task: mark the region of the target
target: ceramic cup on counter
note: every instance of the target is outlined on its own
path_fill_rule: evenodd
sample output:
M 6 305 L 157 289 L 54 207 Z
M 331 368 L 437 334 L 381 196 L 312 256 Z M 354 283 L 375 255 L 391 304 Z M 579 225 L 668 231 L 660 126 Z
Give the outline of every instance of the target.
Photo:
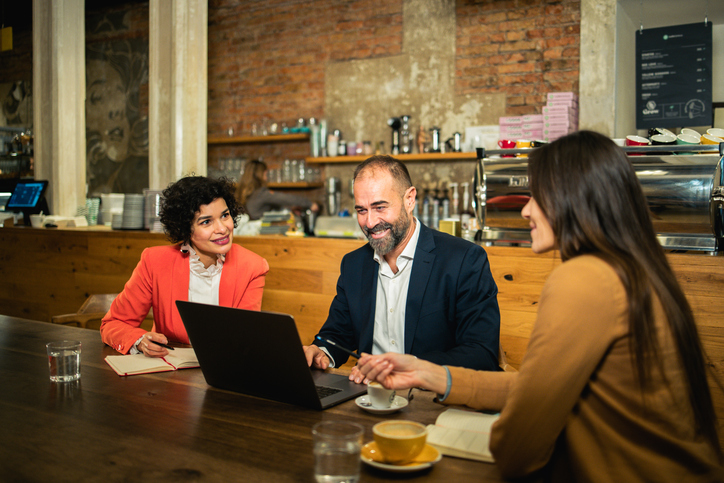
M 701 144 L 709 144 L 707 145 L 718 144 L 724 141 L 724 139 L 718 137 L 707 133 L 707 134 L 702 135 L 701 140 Z
M 516 143 L 514 140 L 502 139 L 498 141 L 498 146 L 503 149 L 512 149 L 516 147 Z M 503 155 L 503 157 L 513 157 L 513 155 Z
M 625 139 L 625 145 L 628 147 L 636 147 L 647 146 L 651 143 L 649 140 L 643 137 L 635 135 L 628 135 Z M 633 153 L 629 152 L 628 154 L 632 156 L 640 156 L 644 153 Z
M 693 129 L 687 128 L 682 128 L 680 132 L 680 134 L 695 136 L 698 140 L 699 139 L 701 138 L 701 134 L 697 131 Z
M 374 440 L 382 455 L 388 463 L 400 465 L 412 461 L 421 453 L 426 444 L 427 430 L 426 426 L 413 421 L 401 420 L 388 420 L 376 424 L 372 427 Z
M 707 129 L 707 134 L 720 138 L 724 139 L 724 129 L 720 128 L 709 128 L 711 129 Z
M 382 409 L 391 407 L 396 395 L 395 390 L 385 388 L 378 382 L 372 381 L 368 384 L 367 391 L 370 402 L 374 408 Z
M 29 216 L 32 228 L 42 228 L 44 223 L 45 217 L 45 215 L 41 213 L 42 214 L 33 214 Z
M 676 139 L 676 143 L 680 145 L 698 145 L 701 138 L 690 134 L 679 134 Z
M 679 134 L 676 139 L 676 145 L 699 145 L 700 137 L 695 136 L 690 134 Z M 696 152 L 690 151 L 685 152 L 680 152 L 677 154 L 693 154 Z
M 625 142 L 626 146 L 645 146 L 650 144 L 649 140 L 643 137 L 635 135 L 628 135 Z
M 531 142 L 532 141 L 523 139 L 521 140 L 517 140 L 516 143 L 515 147 L 518 148 L 530 148 L 531 146 Z M 515 156 L 519 158 L 528 157 L 528 153 L 520 153 Z
M 671 145 L 676 144 L 677 137 L 672 134 L 658 134 L 651 136 L 650 140 L 653 145 Z

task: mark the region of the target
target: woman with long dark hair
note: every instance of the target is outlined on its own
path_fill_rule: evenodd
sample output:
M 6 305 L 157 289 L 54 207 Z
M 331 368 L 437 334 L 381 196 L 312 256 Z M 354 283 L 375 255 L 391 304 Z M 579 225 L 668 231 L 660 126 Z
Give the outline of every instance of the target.
M 252 220 L 261 219 L 263 212 L 287 208 L 310 209 L 315 212 L 319 211 L 319 206 L 305 197 L 271 191 L 267 186 L 267 165 L 261 160 L 252 160 L 246 165 L 237 189 L 237 198 Z
M 521 213 L 530 223 L 533 252 L 539 253 L 558 249 L 563 263 L 552 272 L 543 288 L 535 325 L 519 373 L 487 372 L 440 366 L 399 354 L 365 355 L 359 361 L 362 373 L 390 388 L 422 387 L 438 392 L 445 404 L 464 404 L 476 409 L 502 411 L 493 427 L 489 446 L 504 476 L 519 477 L 540 471 L 552 480 L 617 482 L 626 481 L 724 481 L 716 418 L 706 376 L 705 359 L 692 312 L 655 235 L 646 200 L 634 171 L 624 152 L 605 136 L 581 130 L 532 152 L 529 157 L 529 175 L 532 197 Z

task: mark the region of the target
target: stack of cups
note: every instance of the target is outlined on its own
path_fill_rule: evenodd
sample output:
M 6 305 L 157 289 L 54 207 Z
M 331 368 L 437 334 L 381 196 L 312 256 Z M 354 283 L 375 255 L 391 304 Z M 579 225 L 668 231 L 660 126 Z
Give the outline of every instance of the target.
M 120 228 L 122 218 L 125 194 L 121 193 L 112 193 L 108 194 L 101 194 L 101 215 L 102 221 L 105 226 L 111 226 L 115 215 L 117 215 L 118 224 L 117 228 Z
M 87 222 L 89 226 L 98 225 L 98 217 L 100 205 L 100 198 L 87 198 L 85 201 L 85 205 L 87 210 L 86 217 Z

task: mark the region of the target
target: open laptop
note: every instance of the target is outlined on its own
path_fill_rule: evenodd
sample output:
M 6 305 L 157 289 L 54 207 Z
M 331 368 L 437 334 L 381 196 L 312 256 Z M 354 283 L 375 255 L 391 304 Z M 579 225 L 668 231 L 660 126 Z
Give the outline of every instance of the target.
M 365 393 L 366 386 L 352 382 L 345 376 L 308 368 L 294 319 L 291 315 L 269 312 L 261 312 L 182 301 L 175 301 L 207 383 L 211 386 L 244 394 L 320 410 L 330 407 Z

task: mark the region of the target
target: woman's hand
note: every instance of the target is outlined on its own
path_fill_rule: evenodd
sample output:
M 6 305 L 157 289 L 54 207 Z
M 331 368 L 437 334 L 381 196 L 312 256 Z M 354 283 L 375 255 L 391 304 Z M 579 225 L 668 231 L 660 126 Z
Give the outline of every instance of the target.
M 152 342 L 153 340 L 163 344 L 168 344 L 168 340 L 164 334 L 152 332 L 148 332 L 143 337 L 137 348 L 140 351 L 148 357 L 164 357 L 169 354 L 169 351 L 165 348 Z
M 435 391 L 441 394 L 445 393 L 447 385 L 447 374 L 444 368 L 435 364 L 419 359 L 414 356 L 394 353 L 385 353 L 387 354 L 375 355 L 363 354 L 356 366 L 365 379 L 376 380 L 389 389 L 405 389 L 415 387 Z

